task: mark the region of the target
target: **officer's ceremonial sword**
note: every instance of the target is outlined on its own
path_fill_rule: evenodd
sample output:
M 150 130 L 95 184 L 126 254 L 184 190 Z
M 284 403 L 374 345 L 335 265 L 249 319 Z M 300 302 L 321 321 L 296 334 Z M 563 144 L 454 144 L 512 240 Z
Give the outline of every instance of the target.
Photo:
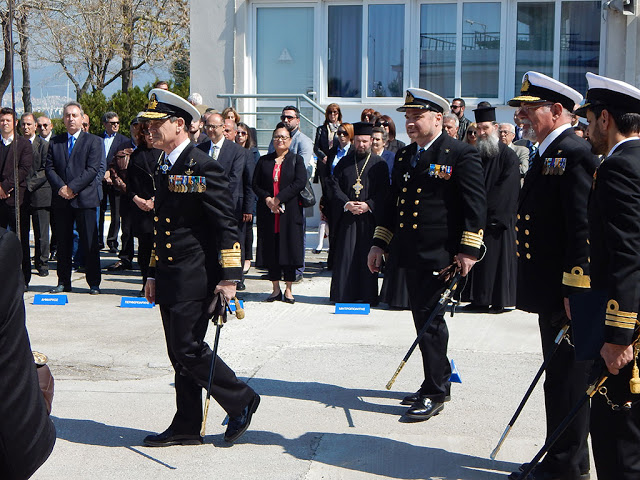
M 561 342 L 565 338 L 571 325 L 567 322 L 561 329 L 556 336 L 554 349 L 543 363 L 538 371 L 511 419 L 504 431 L 497 445 L 490 455 L 490 459 L 494 460 L 520 414 L 538 382 L 559 347 Z
M 456 272 L 445 291 L 441 295 L 438 301 L 424 325 L 418 333 L 416 338 L 392 377 L 386 385 L 387 390 L 390 390 L 398 375 L 410 357 L 431 324 L 435 318 L 443 312 L 447 305 L 451 300 L 461 277 L 461 272 Z

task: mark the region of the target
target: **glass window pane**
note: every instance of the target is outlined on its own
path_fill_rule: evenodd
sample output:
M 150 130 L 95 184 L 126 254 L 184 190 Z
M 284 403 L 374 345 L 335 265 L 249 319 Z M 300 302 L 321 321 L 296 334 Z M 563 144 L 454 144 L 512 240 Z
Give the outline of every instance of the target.
M 368 12 L 368 74 L 367 95 L 375 97 L 403 97 L 404 23 L 404 5 L 370 5 Z
M 422 4 L 421 8 L 420 29 L 420 69 L 419 86 L 445 97 L 455 97 L 456 29 L 456 4 Z
M 257 38 L 256 65 L 257 93 L 305 93 L 314 90 L 313 73 L 313 56 L 308 53 L 313 52 L 314 44 L 314 15 L 313 8 L 305 7 L 270 8 L 260 7 L 257 11 Z M 283 25 L 287 25 L 287 35 L 282 34 Z
M 554 16 L 554 3 L 544 3 L 519 3 L 517 13 L 516 73 L 515 78 L 515 93 L 520 92 L 522 78 L 527 71 L 533 70 L 553 77 Z
M 333 97 L 359 97 L 361 93 L 362 49 L 362 6 L 328 6 L 328 96 Z
M 487 98 L 498 97 L 499 78 L 501 3 L 464 3 L 463 8 L 462 33 L 462 87 L 461 92 L 463 97 L 482 97 Z
M 587 71 L 595 73 L 599 72 L 599 64 L 601 8 L 599 1 L 581 1 L 577 2 L 563 2 L 561 12 L 560 53 L 560 81 L 572 87 L 583 94 L 587 91 L 587 85 L 585 75 Z

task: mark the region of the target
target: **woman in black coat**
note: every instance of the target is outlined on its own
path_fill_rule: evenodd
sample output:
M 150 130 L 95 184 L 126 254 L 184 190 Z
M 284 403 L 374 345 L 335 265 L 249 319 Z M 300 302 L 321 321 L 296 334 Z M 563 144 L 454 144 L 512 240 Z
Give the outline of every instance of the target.
M 127 167 L 127 178 L 126 195 L 133 204 L 130 208 L 132 231 L 133 235 L 138 239 L 138 262 L 142 275 L 142 289 L 139 296 L 144 296 L 144 286 L 146 282 L 153 241 L 153 214 L 155 190 L 153 176 L 156 167 L 163 151 L 151 148 L 151 139 L 146 122 L 139 124 L 138 131 L 133 133 L 136 138 L 137 148 L 130 154 L 129 163 Z
M 336 134 L 339 126 L 342 122 L 342 114 L 338 103 L 332 103 L 327 106 L 325 113 L 325 120 L 323 124 L 317 127 L 314 145 L 314 152 L 317 158 L 316 166 L 316 170 L 313 182 L 316 183 L 324 176 L 329 176 L 323 173 L 326 168 L 326 161 L 330 150 L 338 145 L 338 138 Z
M 269 302 L 280 300 L 293 304 L 295 300 L 292 294 L 292 284 L 296 276 L 295 270 L 303 265 L 304 255 L 304 215 L 299 196 L 307 181 L 307 174 L 302 156 L 289 152 L 291 137 L 283 123 L 279 123 L 273 133 L 274 152 L 261 157 L 256 166 L 253 179 L 253 189 L 257 197 L 257 240 L 256 266 L 268 268 L 268 277 L 273 283 L 273 294 L 265 300 Z M 282 275 L 286 285 L 284 298 L 279 283 Z

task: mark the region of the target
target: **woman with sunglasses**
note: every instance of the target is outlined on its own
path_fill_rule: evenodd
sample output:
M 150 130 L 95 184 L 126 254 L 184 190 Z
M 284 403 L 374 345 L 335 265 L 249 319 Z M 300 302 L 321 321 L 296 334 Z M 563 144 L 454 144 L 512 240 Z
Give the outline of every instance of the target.
M 390 116 L 386 115 L 382 115 L 376 122 L 375 126 L 382 126 L 387 133 L 388 138 L 384 149 L 396 154 L 395 153 L 400 149 L 407 145 L 403 142 L 396 139 L 396 128 L 395 124 L 393 120 Z
M 322 163 L 320 179 L 323 194 L 319 203 L 319 208 L 321 215 L 321 222 L 319 226 L 319 230 L 318 247 L 314 249 L 314 253 L 320 253 L 323 248 L 323 241 L 326 234 L 329 239 L 329 243 L 331 246 L 334 230 L 332 227 L 332 220 L 331 213 L 327 207 L 330 199 L 329 198 L 326 186 L 326 180 L 332 174 L 335 167 L 342 158 L 349 153 L 354 134 L 353 125 L 349 123 L 342 123 L 336 132 L 337 144 L 330 149 L 327 156 Z M 330 249 L 327 264 L 328 269 L 332 269 L 332 253 Z
M 332 103 L 327 106 L 325 113 L 325 122 L 317 128 L 314 143 L 314 152 L 317 158 L 317 163 L 316 170 L 313 182 L 317 183 L 324 173 L 323 170 L 326 164 L 326 160 L 329 150 L 339 143 L 336 133 L 342 121 L 342 114 L 338 103 Z
M 251 134 L 251 127 L 241 121 L 237 125 L 237 130 L 235 142 L 249 151 L 247 161 L 254 160 L 251 165 L 250 172 L 254 171 L 255 166 L 260 158 L 260 154 L 256 146 L 255 140 Z M 253 217 L 255 214 L 255 209 L 256 205 L 255 196 L 251 195 L 253 198 L 253 204 L 250 210 L 253 213 L 243 213 L 243 222 L 248 223 L 245 227 L 244 245 L 245 257 L 243 272 L 245 275 L 249 272 L 253 258 L 252 250 L 253 248 Z M 250 178 L 249 183 L 253 180 Z M 249 184 L 249 189 L 252 187 Z
M 300 203 L 299 193 L 306 187 L 307 175 L 303 158 L 289 150 L 291 143 L 291 134 L 284 124 L 279 122 L 273 133 L 273 144 L 275 151 L 261 157 L 256 165 L 253 181 L 253 190 L 258 198 L 257 209 L 257 232 L 258 238 L 256 256 L 256 266 L 268 268 L 268 278 L 272 283 L 273 288 L 272 293 L 265 301 L 270 303 L 279 300 L 292 304 L 296 302 L 292 294 L 292 285 L 296 277 L 296 268 L 303 266 L 304 256 L 304 246 L 303 209 Z M 286 288 L 283 296 L 280 286 L 281 275 L 284 277 Z
M 473 146 L 475 146 L 478 138 L 477 125 L 475 122 L 471 122 L 473 123 L 470 123 L 465 135 L 464 142 L 469 144 Z

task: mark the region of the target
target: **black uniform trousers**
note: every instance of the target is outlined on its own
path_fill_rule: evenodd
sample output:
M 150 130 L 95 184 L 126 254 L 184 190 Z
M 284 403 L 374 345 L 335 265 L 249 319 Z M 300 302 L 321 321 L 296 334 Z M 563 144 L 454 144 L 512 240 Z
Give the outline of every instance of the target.
M 22 267 L 26 285 L 28 285 L 31 279 L 31 268 L 30 237 L 31 223 L 33 222 L 34 237 L 35 243 L 34 260 L 35 268 L 39 271 L 48 271 L 49 251 L 50 208 L 39 208 L 28 206 L 25 201 L 22 206 L 20 212 L 20 222 L 22 250 L 23 256 Z
M 86 279 L 89 287 L 99 287 L 101 279 L 100 263 L 96 214 L 96 208 L 73 208 L 69 205 L 54 208 L 56 220 L 57 248 L 57 266 L 58 284 L 71 287 L 72 258 L 73 242 L 73 231 L 74 221 L 76 222 L 80 245 L 85 254 Z
M 118 248 L 118 235 L 120 228 L 120 204 L 121 196 L 115 190 L 113 186 L 103 183 L 103 196 L 100 205 L 100 211 L 98 231 L 100 244 L 104 245 L 104 220 L 108 201 L 110 210 L 110 223 L 107 235 L 106 246 L 111 247 Z
M 209 322 L 208 308 L 211 298 L 181 302 L 169 305 L 160 305 L 161 313 L 169 357 L 175 371 L 176 404 L 177 408 L 171 427 L 177 434 L 199 434 L 202 420 L 202 389 L 206 389 L 208 385 L 212 356 L 212 351 L 204 340 Z M 255 392 L 245 383 L 238 379 L 233 371 L 218 357 L 216 362 L 211 394 L 230 417 L 239 416 L 246 405 L 253 399 Z
M 547 432 L 547 437 L 551 434 L 584 395 L 587 388 L 592 361 L 576 361 L 574 348 L 563 339 L 545 371 L 544 391 Z M 548 452 L 542 462 L 545 469 L 553 472 L 576 477 L 589 471 L 589 457 L 587 439 L 589 428 L 589 405 L 585 404 L 573 421 Z M 567 321 L 566 312 L 562 311 L 538 314 L 544 361 L 548 359 L 555 347 L 555 340 L 560 329 Z
M 605 383 L 607 394 L 611 401 L 621 407 L 628 401 L 632 402 L 631 410 L 623 408 L 615 411 L 608 405 L 605 397 L 598 393 L 593 396 L 591 402 L 591 415 L 590 419 L 592 448 L 599 480 L 640 480 L 640 449 L 636 446 L 640 445 L 640 395 L 631 395 L 629 384 L 633 362 L 622 369 L 618 375 L 610 375 Z
M 153 233 L 142 233 L 137 236 L 138 240 L 138 264 L 140 268 L 142 275 L 143 280 L 142 285 L 144 286 L 148 277 L 149 264 L 153 247 Z
M 120 196 L 119 209 L 121 224 L 121 249 L 118 256 L 123 263 L 129 268 L 131 268 L 134 255 L 134 238 L 132 232 L 132 227 L 131 208 L 138 208 L 125 196 Z
M 447 326 L 443 315 L 438 315 L 433 321 L 420 341 L 419 346 L 422 354 L 423 366 L 425 378 L 420 388 L 420 393 L 435 402 L 444 402 L 446 396 L 450 395 L 450 385 L 451 367 L 447 355 L 447 348 L 449 335 Z M 409 300 L 417 333 L 424 326 L 433 308 L 447 286 L 435 277 L 432 270 L 427 268 L 408 268 L 406 272 L 409 292 Z

